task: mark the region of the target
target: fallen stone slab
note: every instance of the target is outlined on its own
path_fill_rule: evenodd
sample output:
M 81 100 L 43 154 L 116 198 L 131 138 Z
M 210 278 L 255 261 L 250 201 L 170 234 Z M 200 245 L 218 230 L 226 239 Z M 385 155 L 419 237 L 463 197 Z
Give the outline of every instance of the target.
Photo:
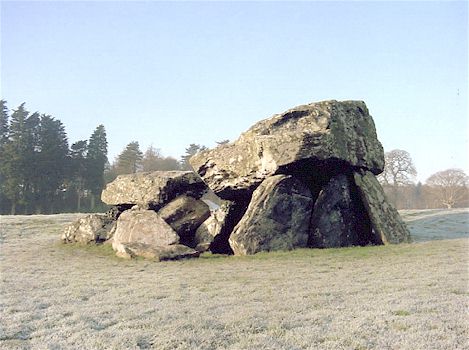
M 151 172 L 120 175 L 112 182 L 106 185 L 102 193 L 101 198 L 103 202 L 109 205 L 139 205 L 142 207 L 149 207 L 153 209 L 157 209 L 166 203 L 178 196 L 184 194 L 198 198 L 205 192 L 206 186 L 197 174 L 191 171 L 156 171 Z
M 129 259 L 137 257 L 142 257 L 146 259 L 158 261 L 175 260 L 199 257 L 200 253 L 193 249 L 183 245 L 177 244 L 166 246 L 157 246 L 136 242 L 132 243 L 121 243 L 116 246 L 116 255 L 119 257 Z
M 210 251 L 215 254 L 234 254 L 229 242 L 229 238 L 234 229 L 245 213 L 250 202 L 238 201 L 240 202 L 228 201 L 224 201 L 218 210 L 213 213 L 212 217 L 215 222 L 214 226 L 209 224 L 211 223 L 207 221 L 207 225 L 202 224 L 199 232 L 196 232 L 196 241 L 198 245 L 201 244 L 200 249 L 210 241 L 209 246 Z M 205 225 L 209 232 L 202 232 Z M 207 239 L 204 241 L 203 236 Z M 211 239 L 208 235 L 212 235 Z
M 198 200 L 188 196 L 182 195 L 171 201 L 158 211 L 158 215 L 166 221 L 176 232 L 180 238 L 180 243 L 191 247 L 195 247 L 195 234 L 197 229 L 203 222 L 209 218 L 210 214 L 209 206 L 201 200 Z
M 226 220 L 227 216 L 230 212 L 231 203 L 226 202 L 222 202 L 219 207 L 211 212 L 209 217 L 197 228 L 195 235 L 195 248 L 197 251 L 204 252 L 210 250 L 211 247 L 216 251 L 216 244 L 212 245 L 215 240 L 216 239 L 225 232 L 225 247 L 228 252 L 231 252 L 228 242 L 229 235 L 236 224 L 233 221 L 231 229 L 226 226 L 230 224 Z

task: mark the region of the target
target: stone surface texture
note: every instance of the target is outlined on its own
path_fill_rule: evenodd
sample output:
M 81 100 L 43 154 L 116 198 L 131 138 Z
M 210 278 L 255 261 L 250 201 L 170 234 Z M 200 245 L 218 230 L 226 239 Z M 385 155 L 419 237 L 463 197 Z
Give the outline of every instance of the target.
M 165 220 L 176 232 L 179 235 L 181 243 L 189 246 L 195 247 L 195 234 L 197 229 L 203 222 L 209 218 L 210 214 L 209 206 L 201 200 L 198 200 L 188 196 L 182 195 L 171 201 L 158 211 L 159 216 Z
M 198 175 L 191 171 L 154 171 L 156 172 L 138 173 L 118 176 L 113 182 L 109 183 L 103 191 L 101 198 L 103 202 L 109 205 L 121 205 L 137 204 L 141 206 L 158 207 L 168 202 L 179 195 L 184 194 L 199 198 L 207 188 Z
M 384 170 L 384 149 L 377 138 L 374 122 L 364 102 L 330 100 L 298 106 L 254 124 L 235 141 L 196 154 L 189 160 L 195 171 L 160 171 L 119 176 L 104 189 L 101 200 L 112 207 L 107 214 L 86 216 L 66 229 L 62 237 L 63 242 L 106 242 L 112 245 L 118 256 L 129 258 L 139 256 L 158 261 L 186 257 L 195 257 L 208 250 L 214 253 L 244 255 L 265 251 L 289 250 L 301 247 L 323 248 L 373 244 L 410 242 L 409 232 L 394 208 L 387 200 L 375 176 Z
M 197 154 L 190 159 L 191 165 L 213 191 L 223 199 L 236 200 L 250 195 L 255 188 L 268 176 L 285 172 L 283 168 L 294 167 L 298 162 L 334 160 L 344 162 L 351 166 L 368 169 L 376 174 L 382 172 L 384 165 L 384 155 L 382 146 L 377 137 L 374 123 L 364 102 L 360 101 L 348 101 L 340 102 L 332 100 L 299 106 L 259 122 L 242 134 L 235 142 L 220 146 Z
M 122 249 L 119 244 L 128 243 L 140 243 L 152 246 L 166 246 L 180 243 L 179 242 L 179 237 L 175 231 L 155 212 L 151 210 L 146 210 L 135 207 L 122 213 L 119 217 L 113 239 L 112 245 L 115 251 L 120 251 Z
M 347 175 L 342 174 L 333 177 L 329 182 L 321 191 L 314 205 L 313 212 L 311 219 L 309 241 L 308 245 L 311 247 L 320 248 L 343 247 L 357 245 L 365 245 L 371 243 L 380 243 L 374 241 L 370 221 L 362 205 L 356 189 L 349 179 Z
M 137 257 L 142 257 L 146 259 L 158 261 L 173 260 L 177 260 L 185 258 L 194 258 L 200 256 L 199 252 L 184 245 L 177 244 L 166 246 L 160 246 L 150 245 L 138 242 L 132 243 L 123 243 L 118 246 L 117 249 L 116 255 L 120 257 L 129 259 Z
M 229 238 L 235 227 L 239 222 L 248 208 L 249 202 L 239 201 L 240 202 L 228 201 L 224 201 L 218 210 L 214 213 L 215 219 L 217 222 L 213 232 L 212 230 L 213 237 L 213 241 L 211 242 L 209 250 L 213 253 L 218 254 L 233 254 L 233 251 L 229 243 Z
M 291 176 L 277 175 L 268 178 L 255 190 L 248 208 L 242 219 L 235 228 L 229 239 L 230 245 L 236 255 L 254 254 L 261 251 L 288 250 L 300 247 L 306 247 L 308 241 L 310 216 L 313 205 L 313 200 L 310 190 L 300 181 Z
M 392 243 L 396 244 L 411 241 L 410 232 L 397 211 L 387 199 L 385 194 L 381 186 L 374 175 L 370 171 L 361 170 L 354 173 L 354 179 L 358 189 L 365 208 L 371 221 L 373 229 L 376 235 L 376 240 L 380 240 L 383 244 Z
M 201 224 L 196 231 L 195 238 L 195 249 L 201 252 L 208 251 L 210 248 L 216 237 L 220 235 L 224 229 L 225 225 L 227 224 L 226 217 L 229 212 L 230 203 L 221 203 L 221 206 L 217 209 L 212 211 L 208 219 Z M 232 230 L 227 229 L 227 232 Z M 233 226 L 231 229 L 235 227 Z
M 101 242 L 109 239 L 112 235 L 115 222 L 106 215 L 104 214 L 89 214 L 79 219 L 66 227 L 60 239 L 65 243 L 80 243 L 84 244 Z

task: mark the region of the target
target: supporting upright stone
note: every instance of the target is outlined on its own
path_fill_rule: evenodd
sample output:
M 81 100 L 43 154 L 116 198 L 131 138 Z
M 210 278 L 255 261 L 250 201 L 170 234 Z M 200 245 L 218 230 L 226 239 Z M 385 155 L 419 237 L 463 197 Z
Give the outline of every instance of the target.
M 381 244 L 374 239 L 372 232 L 371 224 L 356 189 L 350 182 L 347 175 L 342 174 L 332 177 L 329 182 L 320 192 L 314 206 L 311 222 L 309 242 L 308 246 L 320 248 L 343 247 L 357 245 L 365 245 L 370 243 Z
M 313 205 L 313 198 L 307 186 L 293 176 L 277 175 L 268 178 L 255 190 L 248 208 L 245 214 L 234 230 L 229 239 L 230 244 L 235 254 L 240 255 L 254 254 L 261 251 L 289 250 L 307 246 L 309 230 L 309 222 Z
M 373 229 L 376 235 L 376 239 L 385 244 L 390 243 L 396 243 L 411 242 L 410 232 L 397 211 L 387 199 L 385 194 L 381 186 L 374 175 L 370 172 L 362 169 L 358 171 L 354 172 L 354 179 L 357 186 L 365 208 L 371 221 Z

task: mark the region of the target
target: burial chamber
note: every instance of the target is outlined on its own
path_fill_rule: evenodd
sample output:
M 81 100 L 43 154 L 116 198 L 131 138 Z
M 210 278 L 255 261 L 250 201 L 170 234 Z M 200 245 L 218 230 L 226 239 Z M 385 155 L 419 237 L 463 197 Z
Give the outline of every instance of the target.
M 233 142 L 198 153 L 189 160 L 194 172 L 158 172 L 121 175 L 103 190 L 102 201 L 114 207 L 112 219 L 103 219 L 100 235 L 107 230 L 105 237 L 111 241 L 118 255 L 125 257 L 139 255 L 160 260 L 193 257 L 207 250 L 217 253 L 244 255 L 264 251 L 287 250 L 306 247 L 321 248 L 409 242 L 410 233 L 396 210 L 387 199 L 376 177 L 384 169 L 384 152 L 376 133 L 374 122 L 364 102 L 331 100 L 302 105 L 260 121 L 243 133 Z M 66 242 L 71 242 L 82 236 L 79 225 L 75 224 L 62 239 Z M 88 231 L 87 236 L 92 242 L 94 235 Z M 210 209 L 207 203 L 218 203 Z

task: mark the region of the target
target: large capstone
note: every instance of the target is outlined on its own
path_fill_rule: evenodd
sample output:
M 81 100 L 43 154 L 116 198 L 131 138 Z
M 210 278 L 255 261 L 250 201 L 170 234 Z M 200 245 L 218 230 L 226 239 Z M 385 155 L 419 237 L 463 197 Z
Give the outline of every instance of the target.
M 311 193 L 307 186 L 292 176 L 278 175 L 267 178 L 254 192 L 248 208 L 242 219 L 235 228 L 229 239 L 231 247 L 236 255 L 254 254 L 261 251 L 290 250 L 295 248 L 307 246 L 309 231 L 309 224 L 313 202 Z
M 374 123 L 364 102 L 360 101 L 350 101 L 340 102 L 332 100 L 299 106 L 265 120 L 259 122 L 245 132 L 233 143 L 220 146 L 214 149 L 201 152 L 191 158 L 190 162 L 194 169 L 217 195 L 224 199 L 237 200 L 249 198 L 255 188 L 266 178 L 275 174 L 289 174 L 300 166 L 332 161 L 340 164 L 367 169 L 376 175 L 383 171 L 384 163 L 384 155 L 382 146 L 377 137 Z
M 381 243 L 375 241 L 372 230 L 370 221 L 365 211 L 357 190 L 346 174 L 342 174 L 333 177 L 325 187 L 321 190 L 315 203 L 311 220 L 309 246 L 319 248 L 341 247 L 357 245 L 366 245 L 370 243 Z
M 197 174 L 191 171 L 156 171 L 148 173 L 138 173 L 118 176 L 113 182 L 109 183 L 103 191 L 101 198 L 103 202 L 109 205 L 118 205 L 122 206 L 135 205 L 157 209 L 166 203 L 178 196 L 184 194 L 198 198 L 205 192 L 206 186 Z
M 370 171 L 362 170 L 354 172 L 354 179 L 359 191 L 364 206 L 371 221 L 373 229 L 376 235 L 376 240 L 383 244 L 409 242 L 411 241 L 410 232 L 397 211 L 387 199 L 385 194 L 381 186 L 374 175 Z

